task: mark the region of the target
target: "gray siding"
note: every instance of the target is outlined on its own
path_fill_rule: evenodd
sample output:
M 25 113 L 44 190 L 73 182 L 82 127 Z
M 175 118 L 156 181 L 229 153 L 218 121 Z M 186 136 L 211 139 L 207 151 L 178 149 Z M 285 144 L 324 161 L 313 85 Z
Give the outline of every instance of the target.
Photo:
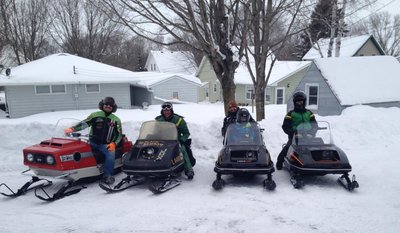
M 35 94 L 35 86 L 9 86 L 5 87 L 8 109 L 10 118 L 16 118 L 44 112 L 86 109 L 94 109 L 98 107 L 98 102 L 106 96 L 113 96 L 119 108 L 130 108 L 130 101 L 129 84 L 100 84 L 100 93 L 86 93 L 85 84 L 79 84 L 75 85 L 66 85 L 66 94 L 51 94 L 39 95 Z
M 192 102 L 197 103 L 198 101 L 198 97 L 199 85 L 176 76 L 166 80 L 155 84 L 150 87 L 153 92 L 154 97 L 158 97 L 164 99 L 173 99 L 173 92 L 178 92 L 178 96 L 180 101 Z M 158 100 L 153 100 L 153 104 L 162 103 Z
M 316 65 L 313 62 L 312 64 L 299 84 L 295 90 L 301 90 L 305 91 L 306 87 L 306 84 L 318 84 L 319 88 L 318 99 L 318 105 L 317 109 L 309 108 L 312 112 L 322 116 L 331 115 L 340 115 L 344 107 L 341 106 L 338 100 L 325 80 Z M 293 109 L 293 102 L 291 97 L 290 97 L 287 104 L 287 111 Z

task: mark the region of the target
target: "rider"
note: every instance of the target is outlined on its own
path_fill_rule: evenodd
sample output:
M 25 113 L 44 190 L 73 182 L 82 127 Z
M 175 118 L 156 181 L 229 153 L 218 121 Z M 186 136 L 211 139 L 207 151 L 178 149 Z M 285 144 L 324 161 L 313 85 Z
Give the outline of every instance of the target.
M 91 114 L 83 121 L 87 124 L 78 124 L 73 127 L 65 129 L 65 133 L 71 133 L 75 131 L 79 131 L 91 125 L 89 139 L 92 149 L 100 151 L 105 157 L 104 169 L 103 182 L 110 184 L 114 183 L 115 180 L 113 176 L 115 161 L 115 157 L 113 153 L 120 142 L 122 138 L 122 127 L 120 119 L 116 115 L 112 114 L 117 111 L 117 106 L 113 97 L 106 97 L 98 103 L 98 108 L 101 110 Z
M 281 170 L 283 165 L 284 158 L 287 153 L 294 134 L 298 134 L 298 127 L 300 124 L 304 125 L 306 129 L 315 131 L 317 125 L 315 117 L 313 113 L 309 110 L 305 108 L 307 96 L 303 91 L 296 91 L 293 95 L 293 99 L 294 109 L 288 112 L 285 116 L 282 127 L 283 131 L 288 135 L 288 141 L 282 149 L 278 157 L 276 165 L 277 170 Z M 314 134 L 311 131 L 310 134 Z
M 243 108 L 239 108 L 235 100 L 231 100 L 228 104 L 228 113 L 226 117 L 224 118 L 223 122 L 223 126 L 221 130 L 221 135 L 224 136 L 226 136 L 225 135 L 228 125 L 237 121 L 237 116 L 240 109 L 242 109 Z M 248 121 L 251 122 L 255 122 L 249 113 L 249 117 Z
M 174 113 L 172 103 L 168 102 L 164 102 L 161 106 L 162 110 L 161 111 L 161 115 L 157 116 L 155 119 L 158 121 L 166 121 L 174 123 L 176 125 L 178 133 L 178 139 L 181 145 L 181 147 L 180 148 L 184 158 L 184 164 L 185 174 L 189 180 L 193 179 L 194 175 L 194 173 L 191 160 L 189 156 L 188 151 L 191 148 L 187 145 L 190 141 L 189 137 L 190 133 L 185 120 L 184 120 L 182 116 L 179 115 Z

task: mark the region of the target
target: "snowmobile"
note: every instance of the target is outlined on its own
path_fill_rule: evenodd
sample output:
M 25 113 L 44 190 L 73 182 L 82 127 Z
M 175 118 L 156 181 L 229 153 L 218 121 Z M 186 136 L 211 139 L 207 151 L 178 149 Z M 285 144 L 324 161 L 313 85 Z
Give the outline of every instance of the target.
M 162 122 L 153 120 L 144 122 L 141 126 L 138 138 L 129 152 L 123 159 L 122 171 L 128 175 L 113 187 L 100 183 L 100 187 L 108 193 L 112 193 L 122 191 L 134 186 L 141 184 L 149 184 L 148 188 L 155 194 L 163 193 L 179 185 L 181 180 L 176 179 L 184 169 L 184 164 L 183 155 L 180 150 L 180 144 L 178 140 L 178 134 L 175 124 L 168 122 Z
M 0 193 L 6 196 L 12 197 L 16 197 L 26 193 L 28 191 L 34 189 L 36 198 L 46 201 L 53 201 L 79 192 L 86 187 L 79 185 L 100 179 L 103 173 L 104 155 L 97 151 L 93 151 L 88 141 L 88 128 L 78 132 L 64 134 L 63 129 L 72 125 L 83 124 L 87 123 L 74 119 L 62 119 L 58 121 L 54 131 L 56 135 L 64 135 L 62 136 L 52 137 L 49 139 L 23 149 L 24 165 L 28 166 L 28 170 L 21 172 L 25 175 L 29 175 L 32 179 L 15 192 L 10 189 L 6 184 L 0 184 L 8 189 L 9 193 Z M 122 158 L 123 154 L 129 151 L 133 143 L 124 136 L 123 138 L 117 147 L 115 154 L 115 172 L 120 171 L 122 164 Z M 46 186 L 52 185 L 53 181 L 59 179 L 66 182 L 61 182 L 60 188 L 55 190 L 51 187 L 45 189 Z M 53 194 L 49 194 L 49 189 L 51 189 Z
M 237 122 L 228 125 L 225 136 L 222 149 L 220 151 L 214 169 L 216 173 L 216 180 L 212 183 L 212 187 L 216 190 L 224 188 L 225 182 L 220 176 L 224 175 L 245 176 L 262 174 L 266 174 L 267 178 L 263 182 L 264 188 L 271 190 L 275 190 L 276 184 L 272 179 L 272 174 L 274 171 L 274 164 L 271 159 L 270 155 L 265 145 L 262 134 L 263 129 L 260 129 L 258 124 L 254 122 Z
M 355 179 L 355 175 L 354 174 L 350 180 L 349 173 L 351 172 L 352 168 L 345 153 L 333 143 L 329 123 L 324 121 L 319 121 L 314 128 L 316 129 L 305 130 L 306 127 L 302 124 L 298 126 L 297 131 L 292 140 L 287 154 L 284 159 L 284 167 L 291 173 L 291 182 L 294 188 L 301 188 L 304 184 L 303 176 L 323 176 L 327 174 L 343 174 L 337 181 L 343 186 L 350 191 L 360 186 Z

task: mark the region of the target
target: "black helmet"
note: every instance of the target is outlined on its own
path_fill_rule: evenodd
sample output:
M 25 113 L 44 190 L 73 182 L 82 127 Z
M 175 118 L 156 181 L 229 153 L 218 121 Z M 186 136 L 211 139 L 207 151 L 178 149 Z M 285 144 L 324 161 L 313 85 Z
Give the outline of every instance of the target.
M 307 98 L 305 93 L 302 91 L 296 91 L 293 95 L 293 102 L 300 101 L 298 100 L 303 100 L 305 102 Z
M 100 110 L 103 110 L 103 106 L 106 104 L 112 106 L 112 112 L 116 112 L 117 108 L 117 106 L 113 97 L 106 97 L 100 101 L 98 106 Z
M 300 110 L 300 111 L 305 109 L 306 102 L 307 98 L 306 95 L 303 91 L 299 90 L 300 91 L 296 91 L 293 95 L 293 102 L 295 110 Z M 296 104 L 297 101 L 302 101 L 304 102 L 300 105 Z
M 250 120 L 250 115 L 249 111 L 245 108 L 240 108 L 237 113 L 236 121 L 240 123 L 241 122 L 249 122 Z

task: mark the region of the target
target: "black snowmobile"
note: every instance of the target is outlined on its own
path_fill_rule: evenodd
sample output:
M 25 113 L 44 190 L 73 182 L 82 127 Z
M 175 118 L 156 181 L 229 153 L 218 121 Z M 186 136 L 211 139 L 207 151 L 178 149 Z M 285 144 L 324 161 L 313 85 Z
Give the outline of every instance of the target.
M 180 150 L 180 144 L 178 140 L 178 134 L 175 124 L 168 122 L 163 122 L 152 120 L 143 123 L 140 130 L 139 136 L 129 152 L 124 156 L 123 160 L 122 171 L 128 175 L 113 187 L 100 183 L 100 187 L 109 193 L 121 191 L 140 184 L 148 183 L 151 191 L 156 194 L 164 192 L 180 185 L 180 180 L 176 179 L 184 169 L 184 163 L 183 156 Z
M 226 182 L 220 176 L 225 175 L 244 176 L 253 175 L 266 174 L 267 176 L 263 183 L 264 187 L 269 190 L 275 190 L 276 184 L 272 179 L 272 174 L 275 169 L 269 153 L 264 143 L 262 133 L 262 129 L 260 129 L 258 124 L 254 122 L 237 122 L 228 125 L 223 144 L 223 148 L 220 150 L 217 161 L 216 160 L 214 171 L 217 173 L 216 178 L 212 185 L 215 190 L 219 190 L 223 188 Z
M 319 121 L 318 126 L 314 127 L 318 130 L 302 130 L 307 127 L 298 126 L 296 134 L 293 138 L 287 154 L 284 159 L 284 165 L 291 175 L 291 182 L 295 188 L 300 188 L 304 185 L 303 176 L 323 176 L 327 174 L 343 174 L 338 180 L 338 182 L 350 191 L 360 186 L 355 179 L 355 175 L 354 174 L 350 180 L 349 173 L 351 172 L 352 168 L 346 155 L 340 148 L 333 144 L 329 122 Z

